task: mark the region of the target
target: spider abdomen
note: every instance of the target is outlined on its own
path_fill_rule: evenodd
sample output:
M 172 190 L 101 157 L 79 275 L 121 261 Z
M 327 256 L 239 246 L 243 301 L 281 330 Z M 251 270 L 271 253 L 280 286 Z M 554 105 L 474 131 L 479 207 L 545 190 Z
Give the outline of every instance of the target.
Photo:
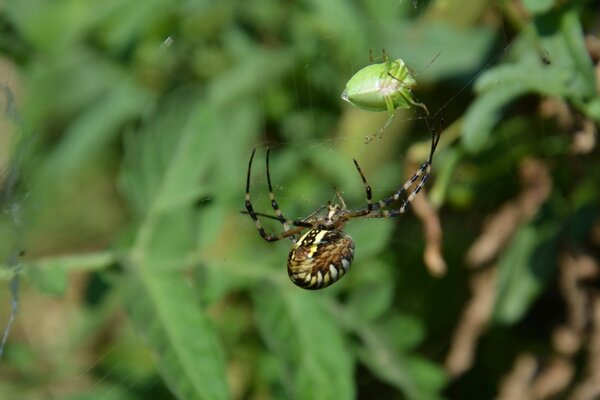
M 294 245 L 288 257 L 288 274 L 293 283 L 305 289 L 313 290 L 329 286 L 344 276 L 350 267 L 354 254 L 354 241 L 349 235 L 339 230 L 333 230 L 311 229 L 300 238 Z

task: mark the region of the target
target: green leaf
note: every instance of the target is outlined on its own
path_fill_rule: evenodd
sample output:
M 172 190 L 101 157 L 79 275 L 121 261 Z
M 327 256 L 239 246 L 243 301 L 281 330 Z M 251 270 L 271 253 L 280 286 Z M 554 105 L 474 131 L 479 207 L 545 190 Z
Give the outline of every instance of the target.
M 477 99 L 468 109 L 463 123 L 462 143 L 466 150 L 472 153 L 476 153 L 484 148 L 495 125 L 501 117 L 501 111 L 508 103 L 525 94 L 531 92 L 546 95 L 566 96 L 573 92 L 570 83 L 574 71 L 560 66 L 545 68 L 536 64 L 523 63 L 500 66 L 492 69 L 481 75 L 476 84 L 476 90 L 481 93 Z
M 512 324 L 521 319 L 533 302 L 541 292 L 545 284 L 554 272 L 556 259 L 556 237 L 559 226 L 557 222 L 550 220 L 542 224 L 530 223 L 523 226 L 519 229 L 498 263 L 498 268 L 500 272 L 493 320 L 505 324 Z
M 121 186 L 134 206 L 142 213 L 165 213 L 171 208 L 176 208 L 191 204 L 203 189 L 198 177 L 210 164 L 214 157 L 207 153 L 206 157 L 198 159 L 196 155 L 206 146 L 210 148 L 214 133 L 215 124 L 214 109 L 207 107 L 201 98 L 195 97 L 195 93 L 176 93 L 161 106 L 161 113 L 154 120 L 150 121 L 143 132 L 130 135 L 126 144 L 127 152 L 126 164 L 121 179 Z M 147 215 L 147 221 L 152 219 L 155 215 Z
M 138 3 L 126 2 L 111 0 L 102 3 L 108 3 L 105 7 L 110 14 L 103 21 L 103 39 L 109 47 L 116 50 L 129 45 L 132 41 L 139 40 L 139 36 L 143 35 L 148 31 L 154 31 L 167 21 L 164 21 L 171 17 L 170 12 L 177 9 L 167 0 L 149 0 Z M 146 34 L 146 40 L 150 39 L 148 34 Z
M 22 34 L 26 37 L 29 42 L 45 51 L 54 51 L 59 54 L 73 44 L 89 29 L 105 17 L 112 8 L 109 1 L 103 2 L 102 6 L 93 3 L 74 0 L 66 0 L 49 3 L 38 0 L 7 1 L 7 12 Z M 65 23 L 68 19 L 72 23 Z
M 585 111 L 588 116 L 596 121 L 596 123 L 600 123 L 600 97 L 596 98 L 591 101 L 586 105 L 586 109 Z
M 180 274 L 171 272 L 158 272 L 140 271 L 139 267 L 131 265 L 122 289 L 126 307 L 137 331 L 146 338 L 157 360 L 157 368 L 168 386 L 180 399 L 190 400 L 194 399 L 209 400 L 227 399 L 230 397 L 225 377 L 225 366 L 224 355 L 212 324 L 195 302 L 196 298 L 191 288 Z
M 27 278 L 31 280 L 40 290 L 50 294 L 63 294 L 67 286 L 68 280 L 68 273 L 71 271 L 92 271 L 104 269 L 115 262 L 115 256 L 110 252 L 99 252 L 95 253 L 87 253 L 80 255 L 61 256 L 44 258 L 31 262 L 24 262 L 22 270 Z M 7 280 L 12 278 L 16 269 L 7 265 L 0 267 L 0 280 Z
M 586 47 L 584 35 L 581 24 L 581 20 L 574 8 L 570 8 L 564 14 L 561 19 L 560 24 L 561 33 L 565 41 L 569 54 L 579 73 L 583 78 L 584 84 L 579 86 L 583 96 L 590 97 L 597 96 L 596 91 L 596 76 L 594 70 L 594 65 L 591 59 L 590 54 Z
M 211 103 L 220 107 L 236 108 L 240 101 L 250 99 L 258 95 L 263 96 L 266 90 L 278 84 L 283 77 L 293 66 L 294 54 L 288 51 L 268 51 L 258 48 L 252 48 L 244 57 L 244 62 L 237 64 L 214 80 L 208 88 L 208 98 Z
M 348 225 L 347 231 L 353 238 L 357 244 L 356 249 L 355 259 L 354 263 L 360 263 L 366 267 L 370 267 L 374 257 L 381 253 L 387 247 L 388 239 L 393 233 L 395 227 L 393 221 L 389 221 L 378 224 L 369 224 L 369 221 L 355 221 L 352 225 Z
M 417 80 L 435 80 L 475 73 L 486 61 L 486 54 L 495 37 L 494 31 L 486 27 L 459 28 L 443 22 L 433 22 L 429 24 L 427 29 L 423 29 L 422 22 L 413 23 L 406 21 L 402 23 L 395 23 L 385 33 L 385 42 L 381 44 L 393 58 L 401 57 L 414 72 L 415 70 Z
M 396 312 L 392 312 L 373 325 L 374 330 L 379 332 L 380 338 L 396 353 L 405 352 L 413 349 L 419 345 L 425 338 L 425 329 L 420 320 L 416 317 Z
M 554 0 L 523 0 L 523 4 L 527 10 L 533 13 L 537 14 L 545 12 L 551 9 L 554 4 Z
M 134 400 L 139 399 L 139 396 L 128 387 L 116 385 L 114 383 L 108 384 L 101 384 L 99 383 L 91 389 L 86 389 L 84 393 L 69 395 L 61 398 L 64 400 Z
M 471 105 L 467 112 L 462 126 L 463 132 L 461 138 L 461 142 L 465 149 L 470 152 L 475 153 L 483 149 L 487 142 L 494 126 L 500 120 L 500 111 L 505 105 L 515 98 L 525 93 L 525 90 L 520 83 L 513 85 L 503 85 L 501 90 L 488 92 L 479 96 L 476 102 Z
M 430 400 L 443 398 L 440 393 L 447 383 L 448 379 L 443 368 L 439 365 L 422 357 L 410 356 L 404 360 L 406 369 L 408 370 L 411 381 L 414 383 L 415 387 L 418 387 L 421 392 L 410 396 L 415 399 L 425 399 Z
M 63 135 L 44 160 L 41 166 L 36 168 L 32 191 L 32 203 L 45 204 L 49 195 L 61 189 L 61 185 L 56 185 L 56 181 L 67 182 L 72 181 L 74 176 L 86 167 L 90 167 L 93 161 L 103 158 L 122 130 L 122 126 L 139 115 L 144 107 L 152 104 L 152 96 L 144 90 L 139 88 L 122 70 L 91 55 L 76 52 L 76 56 L 66 61 L 51 62 L 47 69 L 35 68 L 31 71 L 33 83 L 31 90 L 35 96 L 28 100 L 29 121 L 46 118 L 63 118 L 67 108 L 71 113 L 77 113 L 70 122 Z M 72 90 L 64 91 L 64 85 L 76 87 Z M 50 103 L 44 99 L 53 98 Z
M 387 279 L 380 282 L 363 285 L 352 291 L 347 306 L 356 320 L 367 322 L 373 321 L 385 313 L 392 304 L 394 297 L 394 290 L 395 286 L 392 279 Z M 381 268 L 385 268 L 385 265 L 381 265 Z
M 343 0 L 331 0 L 326 2 L 317 0 L 303 0 L 304 6 L 312 10 L 312 13 L 304 17 L 305 21 L 300 20 L 294 25 L 301 26 L 306 30 L 297 33 L 295 39 L 303 42 L 306 46 L 311 45 L 317 48 L 315 41 L 307 41 L 305 37 L 321 37 L 325 38 L 334 37 L 342 38 L 342 40 L 337 41 L 336 52 L 346 59 L 356 54 L 356 49 L 365 48 L 366 41 L 364 27 L 360 12 L 353 4 Z
M 176 93 L 165 103 L 162 114 L 157 116 L 142 134 L 130 135 L 126 144 L 127 157 L 121 178 L 121 187 L 138 213 L 140 224 L 137 231 L 132 252 L 136 261 L 147 269 L 151 265 L 157 265 L 161 268 L 180 268 L 186 266 L 185 260 L 188 252 L 194 247 L 198 230 L 196 214 L 192 206 L 202 192 L 207 190 L 208 182 L 199 179 L 200 174 L 208 169 L 216 157 L 216 153 L 209 153 L 200 159 L 196 157 L 205 147 L 209 147 L 215 134 L 214 110 L 207 106 L 192 93 Z M 194 108 L 199 112 L 193 113 Z
M 493 92 L 504 92 L 506 85 L 513 87 L 520 87 L 523 92 L 529 91 L 545 95 L 557 95 L 569 93 L 569 83 L 574 74 L 572 70 L 563 66 L 549 67 L 543 67 L 537 64 L 533 65 L 529 63 L 501 65 L 487 71 L 476 81 L 475 90 L 480 93 Z
M 65 293 L 68 281 L 68 276 L 66 270 L 59 268 L 43 268 L 28 269 L 28 276 L 38 289 L 48 294 L 61 295 Z
M 441 367 L 420 357 L 406 353 L 410 348 L 422 341 L 424 334 L 422 326 L 416 319 L 407 317 L 396 313 L 392 318 L 387 318 L 383 323 L 375 325 L 369 324 L 356 325 L 357 333 L 362 340 L 362 344 L 358 345 L 357 352 L 360 359 L 377 377 L 399 389 L 405 394 L 408 399 L 439 399 L 439 393 L 446 383 L 446 377 Z
M 537 17 L 533 24 L 527 27 L 517 39 L 513 51 L 518 59 L 516 63 L 500 66 L 490 69 L 480 76 L 476 83 L 475 89 L 480 95 L 467 111 L 463 127 L 462 142 L 466 150 L 472 153 L 480 151 L 486 144 L 494 126 L 501 117 L 502 108 L 520 96 L 531 93 L 547 96 L 555 96 L 572 102 L 594 116 L 594 106 L 588 104 L 592 99 L 596 85 L 592 62 L 586 49 L 580 21 L 574 10 L 565 8 L 560 12 L 553 12 Z M 541 60 L 543 52 L 549 56 L 549 64 L 544 64 Z
M 336 325 L 333 319 L 313 292 L 304 292 L 297 288 L 291 287 L 281 290 L 268 285 L 255 290 L 253 296 L 256 307 L 256 319 L 261 334 L 268 347 L 282 360 L 282 379 L 287 392 L 286 398 L 303 399 L 351 399 L 355 397 L 352 358 L 344 344 L 343 333 Z
M 218 153 L 205 150 L 215 146 L 216 138 L 221 127 L 215 122 L 217 111 L 193 91 L 184 91 L 173 94 L 165 103 L 161 113 L 148 123 L 142 133 L 129 137 L 126 145 L 127 155 L 121 182 L 128 198 L 138 211 L 139 222 L 132 248 L 125 257 L 129 271 L 124 296 L 130 315 L 138 331 L 146 336 L 149 344 L 157 359 L 157 369 L 171 390 L 181 399 L 229 399 L 226 378 L 223 351 L 212 325 L 197 302 L 198 298 L 179 271 L 188 266 L 188 256 L 197 242 L 200 221 L 193 204 L 202 192 L 208 190 L 211 180 L 199 178 L 217 161 Z M 238 123 L 241 118 L 237 116 L 231 120 Z M 196 154 L 206 154 L 201 159 Z

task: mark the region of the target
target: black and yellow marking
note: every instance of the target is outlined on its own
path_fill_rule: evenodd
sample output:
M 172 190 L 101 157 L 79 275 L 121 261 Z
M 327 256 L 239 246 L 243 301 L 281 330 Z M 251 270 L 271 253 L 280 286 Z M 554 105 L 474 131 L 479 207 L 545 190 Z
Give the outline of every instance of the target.
M 377 202 L 377 209 L 383 208 L 389 206 L 399 200 L 402 195 L 407 192 L 414 185 L 417 180 L 421 177 L 421 179 L 415 189 L 409 194 L 408 198 L 411 199 L 407 202 L 413 201 L 412 200 L 420 190 L 424 184 L 425 184 L 429 177 L 431 166 L 430 162 L 428 161 L 421 165 L 421 166 L 409 180 L 404 183 L 401 189 L 394 193 L 391 197 L 381 200 Z
M 353 161 L 363 182 L 367 198 L 367 206 L 349 211 L 340 193 L 335 189 L 341 205 L 329 203 L 326 207 L 322 207 L 305 218 L 290 220 L 285 218 L 276 201 L 271 182 L 269 163 L 269 151 L 267 151 L 266 169 L 270 203 L 275 215 L 271 215 L 255 211 L 251 203 L 250 188 L 251 169 L 255 151 L 252 152 L 248 165 L 245 199 L 245 214 L 250 215 L 261 237 L 269 243 L 286 238 L 292 239 L 294 243 L 288 258 L 288 273 L 291 280 L 300 287 L 313 290 L 327 287 L 339 280 L 348 272 L 354 257 L 354 240 L 341 230 L 346 222 L 354 218 L 364 217 L 369 218 L 388 218 L 402 215 L 424 186 L 430 175 L 433 156 L 440 138 L 440 133 L 432 129 L 431 149 L 428 159 L 400 189 L 387 198 L 373 202 L 371 189 L 357 161 Z M 258 217 L 276 220 L 283 224 L 284 231 L 277 234 L 266 232 Z M 405 196 L 400 207 L 392 210 L 382 210 L 400 199 Z M 310 229 L 297 240 L 296 238 L 306 227 Z M 324 209 L 328 210 L 325 217 L 318 213 Z
M 339 230 L 333 230 L 311 229 L 298 239 L 291 251 L 288 258 L 288 274 L 293 283 L 305 289 L 314 290 L 328 287 L 346 274 L 352 262 L 354 254 L 354 242 L 349 235 Z

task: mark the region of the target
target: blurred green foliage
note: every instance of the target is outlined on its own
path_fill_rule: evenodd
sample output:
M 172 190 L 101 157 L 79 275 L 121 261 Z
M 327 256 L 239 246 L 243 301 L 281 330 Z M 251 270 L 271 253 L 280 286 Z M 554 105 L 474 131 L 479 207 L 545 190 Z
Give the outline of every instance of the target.
M 570 120 L 600 123 L 600 99 L 591 47 L 597 5 L 590 1 L 342 1 L 253 1 L 151 0 L 143 1 L 9 0 L 0 5 L 2 100 L 0 155 L 4 178 L 0 194 L 1 322 L 10 319 L 11 283 L 19 295 L 19 312 L 0 361 L 0 391 L 5 398 L 126 399 L 347 399 L 356 398 L 457 399 L 494 397 L 516 354 L 534 348 L 542 355 L 552 352 L 549 330 L 559 313 L 535 312 L 536 308 L 563 301 L 556 290 L 556 262 L 562 248 L 587 248 L 598 209 L 599 153 L 573 154 L 574 127 L 539 111 L 543 100 L 563 105 Z M 364 190 L 350 159 L 358 158 L 378 199 L 401 187 L 407 161 L 424 161 L 429 140 L 428 128 L 418 111 L 400 111 L 383 139 L 365 146 L 362 138 L 380 128 L 387 115 L 353 109 L 339 99 L 348 77 L 368 63 L 369 50 L 383 49 L 393 58 L 401 57 L 416 72 L 418 100 L 426 104 L 437 122 L 443 108 L 445 131 L 434 161 L 430 200 L 439 209 L 448 274 L 440 280 L 429 275 L 423 264 L 423 227 L 410 211 L 403 219 L 354 221 L 346 227 L 358 246 L 352 272 L 334 287 L 318 292 L 303 291 L 290 283 L 285 270 L 289 242 L 265 243 L 248 217 L 242 213 L 247 163 L 253 145 L 259 148 L 253 177 L 253 202 L 258 210 L 268 212 L 269 202 L 262 160 L 266 145 L 272 148 L 272 172 L 279 204 L 288 218 L 304 217 L 333 198 L 332 185 L 341 189 L 351 208 L 364 205 Z M 465 255 L 489 217 L 521 191 L 517 174 L 524 159 L 540 159 L 551 171 L 552 191 L 532 219 L 523 222 L 497 256 L 498 284 L 493 316 L 474 364 L 465 375 L 452 376 L 443 364 L 469 293 Z M 270 230 L 282 229 L 272 221 L 264 221 Z

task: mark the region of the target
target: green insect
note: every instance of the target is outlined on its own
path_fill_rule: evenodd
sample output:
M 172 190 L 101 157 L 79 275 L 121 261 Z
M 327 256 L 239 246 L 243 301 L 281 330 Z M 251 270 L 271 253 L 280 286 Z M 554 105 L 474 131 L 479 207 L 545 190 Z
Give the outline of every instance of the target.
M 402 59 L 390 60 L 384 49 L 383 54 L 383 63 L 372 64 L 360 70 L 347 82 L 346 87 L 341 95 L 342 99 L 359 108 L 370 111 L 388 111 L 389 117 L 385 124 L 378 132 L 381 139 L 384 131 L 390 123 L 397 108 L 407 109 L 413 106 L 422 107 L 429 116 L 428 110 L 425 105 L 414 100 L 412 91 L 417 85 L 414 78 Z M 371 142 L 377 133 L 366 138 L 366 143 Z M 369 59 L 373 62 L 372 53 Z

